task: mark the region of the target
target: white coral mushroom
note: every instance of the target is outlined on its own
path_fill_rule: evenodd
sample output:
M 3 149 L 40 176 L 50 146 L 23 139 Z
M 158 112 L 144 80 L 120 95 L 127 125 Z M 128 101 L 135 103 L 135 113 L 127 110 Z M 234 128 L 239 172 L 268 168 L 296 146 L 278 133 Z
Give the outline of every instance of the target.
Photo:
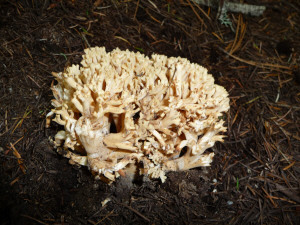
M 86 50 L 81 65 L 73 65 L 64 72 L 54 74 L 58 83 L 52 89 L 55 99 L 51 102 L 55 108 L 49 113 L 48 117 L 56 114 L 54 121 L 64 126 L 64 131 L 59 131 L 55 137 L 55 146 L 63 146 L 67 151 L 66 156 L 76 163 L 88 166 L 93 171 L 113 181 L 117 177 L 133 165 L 142 164 L 144 168 L 136 168 L 142 173 L 154 178 L 166 179 L 165 172 L 170 171 L 185 170 L 201 166 L 209 166 L 215 153 L 204 154 L 205 150 L 213 146 L 216 141 L 222 141 L 223 135 L 218 134 L 227 130 L 223 125 L 224 121 L 219 117 L 230 108 L 228 94 L 224 88 L 215 84 L 212 76 L 207 74 L 207 70 L 199 65 L 191 63 L 186 59 L 153 54 L 150 59 L 141 54 L 116 49 L 108 54 L 104 48 L 95 47 Z M 115 130 L 110 128 L 115 125 Z

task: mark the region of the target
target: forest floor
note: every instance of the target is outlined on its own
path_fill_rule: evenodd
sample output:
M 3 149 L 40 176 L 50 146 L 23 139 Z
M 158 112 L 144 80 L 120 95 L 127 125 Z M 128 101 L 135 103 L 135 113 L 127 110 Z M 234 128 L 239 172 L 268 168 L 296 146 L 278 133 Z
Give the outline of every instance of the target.
M 192 0 L 164 1 L 154 0 L 128 1 L 105 0 L 89 1 L 37 0 L 7 1 L 0 0 L 0 9 L 0 173 L 0 223 L 4 225 L 13 224 L 75 224 L 217 224 L 299 224 L 300 214 L 299 175 L 300 144 L 300 3 L 296 0 L 278 0 L 244 1 L 266 6 L 265 12 L 259 17 L 229 12 L 222 21 L 217 18 L 217 8 L 196 4 Z M 216 83 L 225 87 L 229 93 L 231 107 L 226 116 L 227 136 L 224 143 L 218 143 L 211 149 L 216 153 L 211 167 L 194 169 L 182 172 L 170 172 L 165 183 L 155 180 L 126 186 L 121 179 L 110 185 L 94 179 L 88 168 L 71 166 L 67 159 L 56 153 L 49 141 L 61 127 L 53 122 L 50 128 L 45 129 L 45 116 L 51 109 L 52 92 L 50 86 L 54 79 L 51 73 L 63 71 L 67 66 L 80 63 L 84 48 L 105 45 L 107 52 L 117 48 L 140 52 L 148 56 L 154 53 L 186 58 L 207 68 L 214 77 Z

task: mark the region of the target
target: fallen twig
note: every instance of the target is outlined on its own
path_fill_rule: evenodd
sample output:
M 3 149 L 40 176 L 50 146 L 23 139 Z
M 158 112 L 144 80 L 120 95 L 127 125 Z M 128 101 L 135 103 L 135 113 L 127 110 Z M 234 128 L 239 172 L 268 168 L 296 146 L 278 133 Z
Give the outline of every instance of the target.
M 148 222 L 150 222 L 150 220 L 139 212 L 131 207 L 127 205 L 122 203 L 117 203 L 125 207 L 133 212 Z
M 266 8 L 265 6 L 261 6 L 253 5 L 242 3 L 238 3 L 223 1 L 223 4 L 221 8 L 221 13 L 224 12 L 235 12 L 245 14 L 249 14 L 253 16 L 258 16 L 262 15 Z M 201 4 L 206 6 L 215 8 L 219 8 L 219 1 L 217 0 L 192 0 L 196 3 Z
M 281 65 L 277 64 L 263 63 L 243 59 L 229 53 L 225 50 L 220 47 L 219 48 L 220 50 L 231 57 L 241 62 L 254 66 L 262 68 L 269 68 L 276 69 L 274 68 L 281 69 L 291 70 L 291 67 Z

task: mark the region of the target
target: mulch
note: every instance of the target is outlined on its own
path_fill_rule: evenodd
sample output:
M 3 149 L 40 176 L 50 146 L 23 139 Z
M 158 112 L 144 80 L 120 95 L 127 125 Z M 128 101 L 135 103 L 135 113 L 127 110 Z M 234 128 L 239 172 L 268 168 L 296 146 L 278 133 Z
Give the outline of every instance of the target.
M 299 224 L 300 208 L 299 182 L 300 138 L 300 25 L 300 3 L 296 0 L 279 0 L 245 1 L 254 4 L 267 6 L 263 15 L 256 17 L 243 14 L 227 12 L 226 22 L 217 19 L 217 9 L 195 3 L 191 0 L 166 1 L 152 0 L 124 1 L 106 0 L 89 1 L 69 0 L 53 0 L 37 1 L 33 0 L 9 1 L 0 0 L 0 17 L 0 164 L 0 223 L 4 225 L 13 224 L 93 224 L 295 224 Z M 225 116 L 228 129 L 224 143 L 217 143 L 211 150 L 216 154 L 211 167 L 169 173 L 165 184 L 156 179 L 129 185 L 121 179 L 111 185 L 95 180 L 87 168 L 80 168 L 69 164 L 67 159 L 56 153 L 49 141 L 61 127 L 53 122 L 50 128 L 45 129 L 45 117 L 51 108 L 52 93 L 50 87 L 54 79 L 50 72 L 62 72 L 67 66 L 79 63 L 84 49 L 92 46 L 105 46 L 108 51 L 118 48 L 142 53 L 149 56 L 153 53 L 186 58 L 207 68 L 214 77 L 216 83 L 225 87 L 229 93 L 231 108 Z

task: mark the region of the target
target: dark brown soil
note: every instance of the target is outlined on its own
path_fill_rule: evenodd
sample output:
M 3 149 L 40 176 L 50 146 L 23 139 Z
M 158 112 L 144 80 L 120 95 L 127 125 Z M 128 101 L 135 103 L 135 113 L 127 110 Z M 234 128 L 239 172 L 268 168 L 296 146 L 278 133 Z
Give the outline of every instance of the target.
M 300 3 L 296 0 L 278 0 L 246 1 L 264 5 L 268 8 L 261 17 L 228 13 L 233 29 L 222 24 L 216 19 L 217 9 L 195 4 L 191 0 L 165 1 L 153 0 L 129 1 L 101 0 L 97 1 L 61 0 L 38 0 L 6 1 L 1 0 L 0 5 L 0 163 L 0 224 L 71 224 L 258 224 L 299 224 L 300 206 L 299 186 L 300 132 L 300 38 Z M 71 166 L 67 159 L 57 154 L 48 141 L 61 128 L 53 122 L 50 129 L 45 129 L 45 115 L 50 111 L 52 72 L 60 72 L 67 66 L 79 62 L 84 49 L 90 46 L 105 46 L 108 51 L 117 47 L 142 52 L 147 55 L 154 53 L 185 57 L 208 68 L 214 76 L 217 83 L 224 86 L 230 94 L 231 108 L 226 116 L 228 131 L 225 142 L 216 144 L 212 149 L 216 154 L 212 167 L 195 169 L 185 172 L 169 173 L 165 184 L 157 180 L 140 182 L 130 185 L 120 180 L 110 186 L 94 179 L 88 169 Z M 106 199 L 111 199 L 105 206 L 100 203 Z

